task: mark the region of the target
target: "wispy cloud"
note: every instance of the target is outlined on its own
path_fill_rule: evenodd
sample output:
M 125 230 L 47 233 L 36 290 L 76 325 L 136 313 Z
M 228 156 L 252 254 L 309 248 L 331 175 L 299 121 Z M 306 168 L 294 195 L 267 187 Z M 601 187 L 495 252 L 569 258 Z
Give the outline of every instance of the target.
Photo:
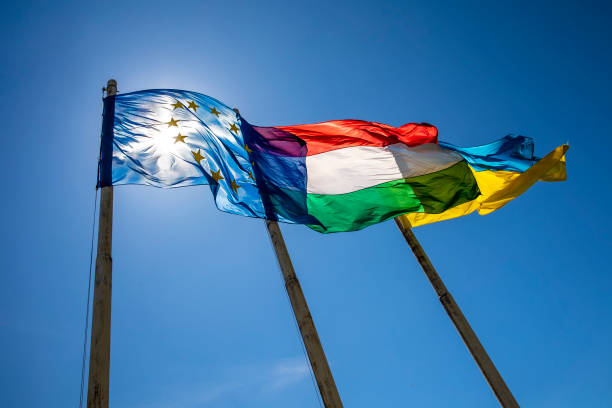
M 241 387 L 241 384 L 233 382 L 218 384 L 207 384 L 203 386 L 194 386 L 187 392 L 178 392 L 171 398 L 166 397 L 154 402 L 150 401 L 137 405 L 138 408 L 195 408 L 211 406 L 213 403 L 226 395 L 236 391 Z
M 270 377 L 266 389 L 272 391 L 277 391 L 291 385 L 299 382 L 307 378 L 310 374 L 310 368 L 304 357 L 298 357 L 294 358 L 288 359 L 277 362 L 270 372 Z
M 196 384 L 191 384 L 188 388 L 182 386 L 170 393 L 166 392 L 163 401 L 158 400 L 154 402 L 150 401 L 137 406 L 137 408 L 204 408 L 218 405 L 221 400 L 231 398 L 237 394 L 256 395 L 265 398 L 271 394 L 277 394 L 287 388 L 297 384 L 306 379 L 310 374 L 310 369 L 304 357 L 292 357 L 270 363 L 236 367 L 230 369 L 223 375 L 217 376 L 225 379 L 218 382 L 211 382 Z M 167 398 L 169 393 L 173 398 Z

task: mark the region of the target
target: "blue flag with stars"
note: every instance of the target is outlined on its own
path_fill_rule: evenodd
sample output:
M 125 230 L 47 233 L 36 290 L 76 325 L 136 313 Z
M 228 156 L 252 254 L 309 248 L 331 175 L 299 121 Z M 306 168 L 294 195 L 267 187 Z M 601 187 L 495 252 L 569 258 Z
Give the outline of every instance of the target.
M 264 206 L 255 179 L 253 167 L 249 156 L 250 150 L 243 139 L 240 114 L 215 99 L 205 95 L 189 91 L 160 89 L 142 91 L 106 97 L 104 101 L 104 114 L 98 187 L 128 184 L 140 184 L 161 187 L 177 187 L 209 184 L 217 207 L 226 212 L 254 217 L 265 218 Z

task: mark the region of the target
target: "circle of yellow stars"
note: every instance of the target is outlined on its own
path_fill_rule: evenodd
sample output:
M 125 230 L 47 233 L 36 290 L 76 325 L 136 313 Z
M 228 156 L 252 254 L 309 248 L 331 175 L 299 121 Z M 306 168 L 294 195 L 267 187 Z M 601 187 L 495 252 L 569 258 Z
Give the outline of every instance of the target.
M 187 110 L 192 109 L 196 113 L 198 108 L 202 108 L 194 101 L 188 101 L 188 105 L 186 106 L 181 102 L 177 100 L 175 103 L 171 104 L 173 111 L 180 109 L 185 109 Z M 192 154 L 195 161 L 201 166 L 201 161 L 207 159 L 202 155 L 201 148 L 196 151 L 191 151 Z M 214 181 L 217 183 L 221 180 L 226 179 L 221 175 L 221 171 L 220 169 L 216 171 L 211 171 L 211 175 Z M 182 135 L 179 130 L 178 135 L 174 137 L 174 144 L 182 142 L 186 144 L 185 140 L 188 136 Z M 170 121 L 166 122 L 168 128 L 173 127 L 179 128 L 179 124 L 180 120 L 177 120 L 171 117 Z M 236 194 L 241 187 L 235 180 L 231 180 L 229 184 L 231 188 Z M 232 123 L 229 129 L 232 132 L 237 135 L 239 130 L 239 128 L 236 123 Z M 208 108 L 209 112 L 219 118 L 220 113 L 214 106 Z M 246 143 L 244 146 L 246 152 L 250 155 L 252 151 Z M 253 172 L 249 172 L 249 177 L 254 180 Z

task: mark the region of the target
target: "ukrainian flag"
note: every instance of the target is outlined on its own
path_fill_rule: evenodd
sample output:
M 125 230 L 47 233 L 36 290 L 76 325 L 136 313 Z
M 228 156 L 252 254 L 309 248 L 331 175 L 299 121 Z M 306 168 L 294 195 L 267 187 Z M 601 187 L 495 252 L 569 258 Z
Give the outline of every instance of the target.
M 400 216 L 412 226 L 418 226 L 459 217 L 477 211 L 481 215 L 486 215 L 500 208 L 523 193 L 538 181 L 566 181 L 566 167 L 565 154 L 570 146 L 566 144 L 558 147 L 541 159 L 534 156 L 534 144 L 533 139 L 523 136 L 508 135 L 500 140 L 481 146 L 462 148 L 441 141 L 439 145 L 458 152 L 467 162 L 480 190 L 480 195 L 471 201 L 459 205 L 437 214 L 425 213 L 411 213 Z

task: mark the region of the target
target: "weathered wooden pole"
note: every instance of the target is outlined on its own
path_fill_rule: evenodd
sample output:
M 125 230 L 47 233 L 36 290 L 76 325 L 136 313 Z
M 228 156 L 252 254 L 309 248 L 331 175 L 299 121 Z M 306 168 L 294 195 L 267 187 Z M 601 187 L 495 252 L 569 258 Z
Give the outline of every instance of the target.
M 110 343 L 111 327 L 112 262 L 112 232 L 113 210 L 113 187 L 110 185 L 101 187 L 98 240 L 95 274 L 91 337 L 90 348 L 90 357 L 87 402 L 87 408 L 108 408 L 109 404 Z M 117 94 L 117 82 L 111 78 L 107 83 L 106 92 L 107 97 Z M 108 112 L 105 108 L 105 115 L 114 115 L 114 112 Z M 103 126 L 108 123 L 108 118 L 104 118 Z
M 267 229 L 273 245 L 284 280 L 286 288 L 293 310 L 317 383 L 325 408 L 339 408 L 343 407 L 337 388 L 311 315 L 299 282 L 296 275 L 280 229 L 276 221 L 265 220 Z
M 395 218 L 396 223 L 413 252 L 439 298 L 445 310 L 455 326 L 467 347 L 497 398 L 501 406 L 505 408 L 518 408 L 519 406 L 500 374 L 457 304 L 438 274 L 416 237 L 412 231 L 409 222 L 400 216 Z

